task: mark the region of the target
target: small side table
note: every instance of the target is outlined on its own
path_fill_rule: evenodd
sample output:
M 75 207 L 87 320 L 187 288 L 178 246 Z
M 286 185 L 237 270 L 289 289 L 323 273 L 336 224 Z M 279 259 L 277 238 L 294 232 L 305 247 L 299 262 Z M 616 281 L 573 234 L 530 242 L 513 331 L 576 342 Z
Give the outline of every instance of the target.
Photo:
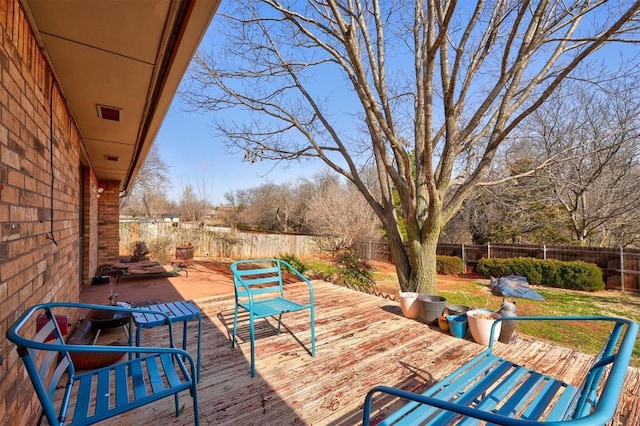
M 200 378 L 200 362 L 202 317 L 200 311 L 193 303 L 184 301 L 173 302 L 139 307 L 138 309 L 147 309 L 150 311 L 159 311 L 169 316 L 172 323 L 179 322 L 183 322 L 183 348 L 186 352 L 187 340 L 187 321 L 197 318 L 198 322 L 196 369 L 196 381 L 199 382 Z M 140 336 L 142 328 L 150 328 L 163 325 L 166 325 L 166 317 L 152 313 L 144 313 L 134 312 L 132 316 L 133 321 L 136 326 L 136 346 L 140 346 Z

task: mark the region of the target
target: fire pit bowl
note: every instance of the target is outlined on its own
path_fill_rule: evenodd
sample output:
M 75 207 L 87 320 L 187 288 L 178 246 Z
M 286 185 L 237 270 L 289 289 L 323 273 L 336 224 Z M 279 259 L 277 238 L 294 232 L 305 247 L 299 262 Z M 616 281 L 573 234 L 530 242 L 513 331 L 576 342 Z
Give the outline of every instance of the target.
M 120 327 L 129 323 L 131 313 L 123 311 L 100 310 L 92 309 L 88 314 L 87 318 L 95 328 L 102 330 Z

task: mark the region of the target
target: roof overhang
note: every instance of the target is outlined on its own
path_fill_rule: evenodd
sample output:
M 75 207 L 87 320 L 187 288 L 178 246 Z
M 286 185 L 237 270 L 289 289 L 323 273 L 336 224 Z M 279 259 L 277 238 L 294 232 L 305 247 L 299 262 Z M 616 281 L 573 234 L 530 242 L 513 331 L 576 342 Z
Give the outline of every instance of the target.
M 175 0 L 97 1 L 75 0 L 56 1 L 44 0 L 22 0 L 25 10 L 29 16 L 41 48 L 50 61 L 54 73 L 85 144 L 90 162 L 100 180 L 119 181 L 121 190 L 128 191 L 153 142 L 184 74 L 219 4 L 219 0 Z

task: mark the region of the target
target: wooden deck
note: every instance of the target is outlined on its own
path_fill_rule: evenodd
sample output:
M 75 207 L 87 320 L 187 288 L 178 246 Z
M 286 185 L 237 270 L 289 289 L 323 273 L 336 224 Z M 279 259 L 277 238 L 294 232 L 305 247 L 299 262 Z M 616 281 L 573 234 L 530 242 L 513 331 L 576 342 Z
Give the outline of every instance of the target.
M 207 425 L 355 425 L 361 422 L 361 408 L 366 392 L 377 383 L 418 391 L 423 390 L 481 351 L 483 347 L 468 340 L 457 339 L 418 322 L 403 317 L 397 303 L 322 282 L 315 282 L 317 354 L 312 358 L 309 354 L 308 312 L 294 313 L 284 317 L 288 329 L 277 337 L 273 328 L 263 323 L 256 343 L 257 377 L 251 380 L 249 373 L 249 343 L 246 337 L 237 348 L 231 349 L 228 331 L 233 323 L 233 297 L 227 296 L 194 300 L 203 312 L 202 353 L 202 371 L 199 393 L 201 424 Z M 588 368 L 590 357 L 565 348 L 521 338 L 516 344 L 507 345 L 497 344 L 497 352 L 548 374 L 560 374 L 569 382 L 575 384 Z M 191 400 L 186 393 L 180 401 L 186 405 L 184 415 L 175 418 L 172 399 L 167 399 L 104 422 L 112 425 L 189 425 L 193 420 Z M 630 368 L 613 425 L 640 425 L 640 399 L 637 394 L 639 370 Z M 143 331 L 143 342 L 161 344 L 160 329 Z M 189 339 L 189 350 L 195 354 L 195 338 Z M 248 327 L 242 327 L 240 338 L 248 334 Z M 298 284 L 288 284 L 289 289 L 302 289 Z M 192 335 L 197 331 L 193 321 L 189 329 Z M 379 401 L 379 407 L 393 402 Z

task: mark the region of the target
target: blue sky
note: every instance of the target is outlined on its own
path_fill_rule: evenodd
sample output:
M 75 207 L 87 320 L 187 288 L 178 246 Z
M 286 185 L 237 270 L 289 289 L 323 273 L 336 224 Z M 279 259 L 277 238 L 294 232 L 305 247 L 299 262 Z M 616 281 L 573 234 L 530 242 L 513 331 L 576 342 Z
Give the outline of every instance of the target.
M 196 188 L 204 186 L 207 195 L 211 195 L 211 200 L 216 206 L 224 202 L 223 194 L 233 190 L 253 188 L 267 182 L 280 183 L 297 180 L 300 176 L 309 177 L 324 167 L 320 162 L 311 163 L 307 162 L 303 163 L 279 164 L 269 161 L 258 162 L 253 164 L 243 161 L 243 153 L 229 153 L 221 141 L 217 141 L 212 135 L 210 116 L 188 111 L 177 94 L 155 140 L 161 158 L 169 167 L 172 188 L 169 192 L 171 198 L 177 201 L 181 190 L 187 183 Z
M 189 183 L 195 188 L 204 188 L 206 194 L 215 205 L 224 204 L 224 193 L 232 191 L 252 188 L 268 182 L 273 183 L 295 182 L 302 177 L 310 177 L 326 167 L 320 160 L 285 163 L 277 163 L 273 161 L 264 161 L 252 163 L 244 161 L 244 152 L 229 152 L 223 142 L 213 136 L 211 119 L 213 113 L 204 114 L 188 111 L 188 107 L 177 93 L 155 140 L 161 159 L 169 166 L 170 178 L 172 187 L 169 191 L 170 198 L 178 201 L 182 188 Z M 206 49 L 206 44 L 214 43 L 217 35 L 215 28 L 217 22 L 215 17 L 200 45 Z

